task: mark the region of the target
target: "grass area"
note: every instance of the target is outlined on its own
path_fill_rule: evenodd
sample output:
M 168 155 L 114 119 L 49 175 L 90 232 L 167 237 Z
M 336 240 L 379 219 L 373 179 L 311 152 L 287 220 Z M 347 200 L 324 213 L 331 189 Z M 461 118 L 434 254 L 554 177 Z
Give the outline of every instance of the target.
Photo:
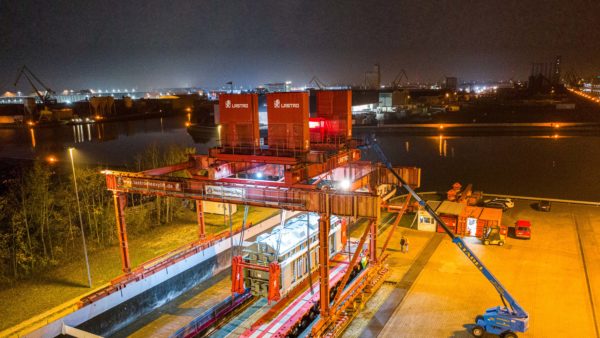
M 44 273 L 19 282 L 12 286 L 0 290 L 0 331 L 10 327 L 90 291 L 87 285 L 87 279 L 83 257 L 74 257 L 67 263 L 50 270 Z M 129 243 L 131 262 L 134 267 L 155 257 L 198 239 L 198 225 L 192 222 L 178 221 L 173 224 L 156 227 L 142 234 L 132 234 L 129 238 Z M 90 252 L 89 259 L 93 284 L 93 288 L 97 288 L 122 274 L 121 267 L 121 260 L 117 245 Z M 206 232 L 210 234 L 229 229 L 229 223 L 225 224 L 223 215 L 205 214 Z M 277 209 L 251 207 L 249 212 L 248 221 L 254 224 L 278 213 Z M 232 216 L 233 228 L 240 228 L 245 208 L 239 206 L 237 212 Z M 196 216 L 185 215 L 184 220 Z

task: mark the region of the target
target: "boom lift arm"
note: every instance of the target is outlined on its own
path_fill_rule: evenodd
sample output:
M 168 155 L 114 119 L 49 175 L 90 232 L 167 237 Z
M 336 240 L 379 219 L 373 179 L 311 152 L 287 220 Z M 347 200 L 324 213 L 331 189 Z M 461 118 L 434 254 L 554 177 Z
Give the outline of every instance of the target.
M 504 306 L 499 306 L 487 309 L 485 314 L 476 318 L 476 324 L 472 331 L 473 335 L 478 336 L 483 336 L 484 330 L 494 334 L 499 334 L 506 338 L 517 336 L 512 332 L 525 332 L 528 327 L 528 314 L 517 302 L 500 282 L 487 268 L 475 254 L 466 244 L 460 236 L 456 236 L 433 210 L 393 169 L 392 165 L 379 145 L 374 138 L 368 141 L 366 146 L 371 148 L 401 184 L 428 214 L 435 219 L 458 247 L 484 276 L 494 287 L 498 293 Z

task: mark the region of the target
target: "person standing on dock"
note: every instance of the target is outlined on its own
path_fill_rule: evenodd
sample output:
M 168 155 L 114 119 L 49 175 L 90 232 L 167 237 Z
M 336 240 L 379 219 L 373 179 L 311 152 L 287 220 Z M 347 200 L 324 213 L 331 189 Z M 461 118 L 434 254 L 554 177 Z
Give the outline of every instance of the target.
M 400 248 L 402 253 L 406 252 L 405 251 L 405 247 L 407 243 L 407 240 L 403 234 L 400 241 Z

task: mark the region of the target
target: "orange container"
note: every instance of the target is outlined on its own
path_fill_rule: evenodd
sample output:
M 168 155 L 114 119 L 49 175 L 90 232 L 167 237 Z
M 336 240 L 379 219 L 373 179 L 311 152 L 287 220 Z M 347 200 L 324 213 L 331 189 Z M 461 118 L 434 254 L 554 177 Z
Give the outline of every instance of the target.
M 221 131 L 221 144 L 225 147 L 260 147 L 260 142 L 258 108 L 258 94 L 221 94 L 219 98 L 219 107 Z
M 309 120 L 309 94 L 306 92 L 289 92 L 287 93 L 267 93 L 268 128 L 268 140 L 269 148 L 276 149 L 286 149 L 308 151 L 310 147 Z

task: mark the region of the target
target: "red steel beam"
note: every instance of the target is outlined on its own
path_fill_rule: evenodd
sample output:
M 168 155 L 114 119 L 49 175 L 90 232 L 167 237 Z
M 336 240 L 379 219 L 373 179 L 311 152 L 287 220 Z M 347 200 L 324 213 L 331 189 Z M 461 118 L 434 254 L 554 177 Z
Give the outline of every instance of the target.
M 233 154 L 217 153 L 213 153 L 211 156 L 219 160 L 230 162 L 253 162 L 269 164 L 294 165 L 299 163 L 299 159 L 292 157 L 287 157 L 267 156 L 247 154 Z
M 331 190 L 325 191 L 295 187 L 289 188 L 264 187 L 252 185 L 244 185 L 234 184 L 217 181 L 204 181 L 175 177 L 156 177 L 135 173 L 105 171 L 109 190 L 121 192 L 204 200 L 224 203 L 245 204 L 253 206 L 278 208 L 290 210 L 309 211 L 320 213 L 331 213 L 341 216 L 348 216 L 372 218 L 378 217 L 380 202 L 380 197 L 372 193 L 350 192 Z
M 341 296 L 346 285 L 349 279 L 351 273 L 359 258 L 362 251 L 362 248 L 366 240 L 367 235 L 371 229 L 370 224 L 365 227 L 364 232 L 360 239 L 359 243 L 343 278 L 338 289 L 338 293 L 337 293 L 333 303 L 334 303 L 333 308 L 336 308 L 339 304 Z M 369 222 L 373 222 L 372 220 Z
M 194 162 L 190 161 L 186 161 L 188 162 L 184 162 L 159 168 L 157 168 L 151 169 L 140 172 L 140 174 L 155 176 L 167 174 L 173 172 L 184 170 L 190 168 L 194 166 Z
M 197 218 L 199 229 L 199 238 L 203 240 L 206 236 L 206 230 L 204 217 L 203 202 L 202 200 L 196 200 L 196 204 Z
M 401 210 L 399 211 L 397 216 L 387 237 L 381 250 L 380 255 L 381 256 L 383 255 L 395 230 L 404 214 L 406 210 L 411 199 L 412 198 L 409 194 L 406 198 Z
M 376 263 L 378 262 L 377 253 L 377 223 L 372 221 L 369 225 L 370 229 L 370 236 L 369 251 L 370 259 L 371 263 Z
M 320 214 L 319 223 L 319 268 L 320 290 L 320 312 L 322 320 L 326 320 L 330 317 L 329 305 L 330 301 L 329 296 L 329 244 L 330 220 L 330 214 Z
M 127 229 L 126 228 L 124 209 L 127 202 L 125 194 L 117 192 L 113 192 L 113 198 L 115 206 L 115 211 L 117 231 L 119 242 L 120 253 L 122 262 L 122 268 L 123 272 L 128 273 L 131 271 L 131 265 L 129 252 L 128 247 Z

